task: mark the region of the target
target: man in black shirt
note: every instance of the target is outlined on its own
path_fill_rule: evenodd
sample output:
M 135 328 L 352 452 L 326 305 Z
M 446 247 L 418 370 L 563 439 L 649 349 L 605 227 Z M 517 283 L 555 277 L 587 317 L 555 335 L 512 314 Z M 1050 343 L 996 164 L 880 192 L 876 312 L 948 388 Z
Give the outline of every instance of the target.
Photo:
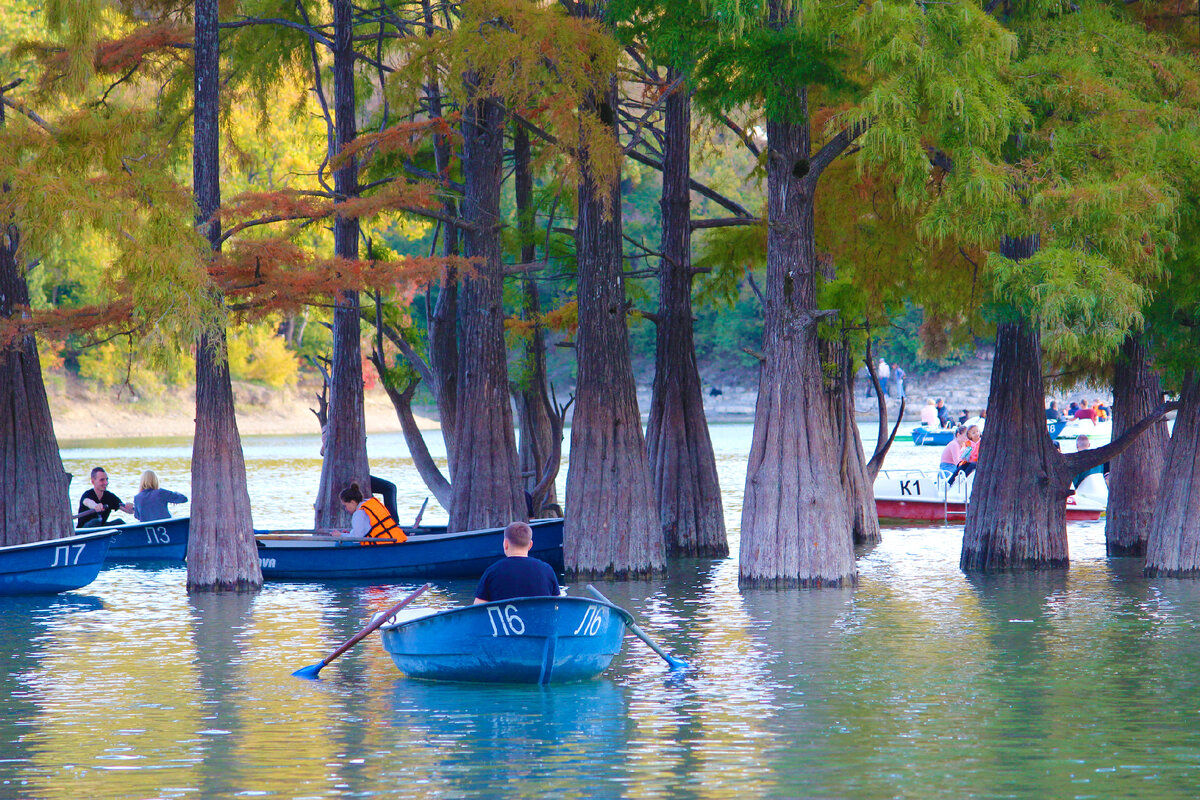
M 560 596 L 560 589 L 554 569 L 547 563 L 528 555 L 532 545 L 532 530 L 527 523 L 517 521 L 509 524 L 504 531 L 503 548 L 506 558 L 491 565 L 482 576 L 475 592 L 474 604 L 505 600 L 519 597 Z
M 111 512 L 117 510 L 132 514 L 135 510 L 132 504 L 124 503 L 115 495 L 107 491 L 108 479 L 106 471 L 101 467 L 94 467 L 91 472 L 92 489 L 85 492 L 81 498 L 78 509 L 79 522 L 77 527 L 98 527 L 108 524 L 108 519 Z M 114 520 L 112 524 L 123 524 L 123 520 Z

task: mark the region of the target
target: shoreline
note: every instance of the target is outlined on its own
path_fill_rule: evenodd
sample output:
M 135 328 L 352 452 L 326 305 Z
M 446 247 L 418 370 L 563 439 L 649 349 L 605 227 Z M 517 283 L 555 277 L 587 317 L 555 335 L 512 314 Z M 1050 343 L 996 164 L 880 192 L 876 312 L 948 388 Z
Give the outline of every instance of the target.
M 50 385 L 48 381 L 47 392 L 55 434 L 60 444 L 101 439 L 127 439 L 161 437 L 191 438 L 194 434 L 194 391 L 182 390 L 151 398 L 132 400 L 128 398 L 128 390 L 86 388 L 80 385 Z M 276 435 L 320 435 L 320 430 L 313 409 L 317 406 L 315 392 L 305 387 L 274 390 L 256 386 L 235 384 L 234 391 L 238 429 L 241 436 Z M 401 427 L 393 407 L 382 388 L 365 393 L 364 414 L 368 434 L 401 432 Z M 418 415 L 416 419 L 421 430 L 437 430 L 440 426 L 436 420 Z

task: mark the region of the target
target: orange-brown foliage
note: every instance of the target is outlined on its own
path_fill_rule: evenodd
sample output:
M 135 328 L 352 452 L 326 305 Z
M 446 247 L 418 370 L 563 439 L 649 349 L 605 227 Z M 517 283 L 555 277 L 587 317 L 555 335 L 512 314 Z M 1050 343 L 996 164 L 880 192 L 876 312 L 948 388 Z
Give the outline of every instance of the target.
M 46 341 L 62 341 L 72 334 L 86 332 L 93 334 L 97 339 L 102 339 L 106 331 L 115 331 L 119 328 L 129 328 L 135 315 L 131 300 L 121 299 L 107 305 L 91 306 L 69 309 L 54 308 L 41 310 L 19 309 L 11 318 L 0 318 L 0 348 L 12 346 L 25 336 L 33 334 Z
M 399 293 L 402 303 L 409 301 L 419 287 L 437 278 L 449 263 L 461 271 L 471 272 L 473 265 L 469 259 L 438 257 L 413 257 L 390 261 L 351 260 L 337 257 L 325 259 L 314 258 L 309 251 L 286 239 L 243 240 L 222 253 L 211 265 L 210 274 L 234 309 L 254 316 L 279 311 L 294 311 L 305 305 L 325 303 L 337 292 L 347 290 L 376 290 L 394 295 Z
M 446 117 L 399 123 L 379 132 L 361 135 L 340 152 L 331 162 L 332 168 L 336 170 L 350 157 L 359 154 L 369 157 L 378 154 L 385 154 L 398 151 L 410 156 L 414 155 L 428 136 L 442 136 L 452 139 L 461 139 L 461 135 L 457 130 L 456 126 L 461 115 L 456 113 Z
M 193 27 L 173 22 L 163 22 L 144 26 L 136 29 L 126 36 L 119 39 L 105 41 L 98 44 L 93 59 L 94 68 L 101 73 L 120 73 L 139 65 L 147 54 L 168 49 L 173 50 L 180 45 L 189 45 L 193 41 Z

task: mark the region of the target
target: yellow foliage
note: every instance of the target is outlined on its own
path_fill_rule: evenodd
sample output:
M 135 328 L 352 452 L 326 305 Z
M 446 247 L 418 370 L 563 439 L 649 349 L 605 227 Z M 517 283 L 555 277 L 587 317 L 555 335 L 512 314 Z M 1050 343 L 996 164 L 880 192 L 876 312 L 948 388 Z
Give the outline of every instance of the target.
M 153 396 L 161 394 L 166 387 L 191 384 L 195 371 L 194 357 L 187 351 L 148 350 L 124 336 L 85 350 L 78 358 L 80 377 L 107 387 L 128 384 L 136 394 Z
M 228 339 L 228 354 L 230 373 L 234 379 L 261 383 L 274 388 L 294 385 L 298 379 L 299 363 L 295 354 L 288 350 L 282 338 L 275 333 L 276 323 L 270 322 L 245 326 L 231 330 Z

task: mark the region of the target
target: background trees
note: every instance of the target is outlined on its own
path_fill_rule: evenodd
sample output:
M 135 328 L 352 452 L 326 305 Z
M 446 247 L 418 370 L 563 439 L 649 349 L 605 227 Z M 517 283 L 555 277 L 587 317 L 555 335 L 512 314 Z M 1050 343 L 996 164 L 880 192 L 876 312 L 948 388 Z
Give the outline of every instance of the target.
M 84 328 L 146 354 L 196 349 L 198 399 L 226 422 L 233 419 L 223 341 L 227 322 L 323 331 L 324 355 L 332 355 L 328 441 L 317 523 L 343 524 L 335 492 L 368 474 L 362 416 L 362 344 L 389 390 L 424 476 L 458 529 L 500 524 L 551 503 L 566 399 L 550 394 L 553 369 L 575 385 L 567 507 L 567 563 L 578 574 L 644 575 L 665 568 L 665 554 L 721 555 L 727 548 L 696 353 L 720 344 L 740 355 L 760 389 L 742 524 L 741 573 L 744 585 L 837 585 L 854 581 L 853 545 L 879 536 L 868 486 L 881 457 L 867 460 L 850 417 L 854 369 L 872 341 L 895 342 L 898 314 L 922 315 L 927 351 L 936 356 L 997 324 L 998 355 L 988 438 L 962 558 L 966 570 L 1058 566 L 1066 561 L 1062 499 L 1075 466 L 1128 445 L 1084 457 L 1059 457 L 1041 432 L 1045 366 L 1108 376 L 1118 347 L 1119 428 L 1133 430 L 1156 403 L 1151 373 L 1169 364 L 1187 322 L 1184 306 L 1154 310 L 1164 296 L 1188 297 L 1187 236 L 1196 183 L 1184 154 L 1195 154 L 1197 80 L 1189 41 L 1161 37 L 1162 16 L 1093 2 L 1071 5 L 872 4 L 849 8 L 802 2 L 652 2 L 532 4 L 521 0 L 242 3 L 218 20 L 222 62 L 209 64 L 191 26 L 210 6 L 71 7 L 54 38 L 12 53 L 39 83 L 37 93 L 3 79 L 6 151 L 0 155 L 7 229 L 5 329 L 30 372 L 30 332 L 66 333 L 82 352 Z M 1140 552 L 1160 440 L 1120 456 L 1110 524 L 1113 553 Z M 418 391 L 438 406 L 449 459 L 445 471 L 429 455 L 411 417 Z M 636 355 L 656 363 L 647 439 L 643 439 L 634 381 Z M 185 85 L 206 65 L 223 75 L 222 93 L 192 102 Z M 197 464 L 236 448 L 236 428 L 213 439 L 197 431 Z M 197 209 L 187 202 L 186 156 L 194 157 Z M 181 135 L 195 108 L 198 139 L 190 149 Z M 1170 369 L 1168 391 L 1186 386 L 1186 369 Z M 508 394 L 519 397 L 520 456 Z M 71 358 L 104 366 L 101 351 Z

